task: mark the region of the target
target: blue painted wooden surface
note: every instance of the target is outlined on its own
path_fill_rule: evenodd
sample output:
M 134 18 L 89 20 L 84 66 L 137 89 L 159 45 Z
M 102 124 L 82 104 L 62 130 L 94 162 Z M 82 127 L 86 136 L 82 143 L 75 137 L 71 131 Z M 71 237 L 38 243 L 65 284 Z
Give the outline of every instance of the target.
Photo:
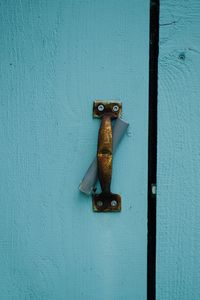
M 59 300 L 66 299 L 75 300 L 82 299 L 93 300 L 146 299 L 147 195 L 147 123 L 148 101 L 148 54 L 149 32 L 149 1 L 90 0 L 80 1 L 42 1 L 37 0 L 1 1 L 0 15 L 1 33 L 0 37 L 1 85 L 0 135 L 1 145 L 0 226 L 0 300 L 13 299 L 17 300 L 38 299 Z M 124 118 L 130 122 L 130 128 L 114 159 L 113 182 L 112 187 L 113 191 L 122 195 L 122 212 L 114 214 L 98 214 L 92 212 L 91 199 L 84 196 L 78 191 L 78 185 L 96 150 L 97 136 L 99 120 L 92 120 L 92 100 L 99 99 L 122 99 Z
M 157 300 L 200 300 L 200 217 L 200 135 L 199 131 L 200 125 L 200 86 L 199 82 L 200 74 L 200 2 L 196 0 L 185 1 L 167 0 L 161 0 L 160 14 L 160 47 L 159 64 L 158 133 L 158 188 L 157 211 Z

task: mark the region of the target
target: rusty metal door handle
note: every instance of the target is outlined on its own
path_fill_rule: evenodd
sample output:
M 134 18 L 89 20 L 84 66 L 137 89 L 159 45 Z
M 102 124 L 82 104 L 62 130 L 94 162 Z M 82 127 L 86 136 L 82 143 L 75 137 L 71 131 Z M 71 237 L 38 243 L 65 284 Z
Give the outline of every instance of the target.
M 93 105 L 93 116 L 102 119 L 98 137 L 97 158 L 98 172 L 98 176 L 100 183 L 102 191 L 100 194 L 93 194 L 93 210 L 99 212 L 103 212 L 112 211 L 116 212 L 121 210 L 121 195 L 111 193 L 110 188 L 111 185 L 112 171 L 112 120 L 117 118 L 121 115 L 122 105 L 120 102 L 109 102 L 95 101 Z

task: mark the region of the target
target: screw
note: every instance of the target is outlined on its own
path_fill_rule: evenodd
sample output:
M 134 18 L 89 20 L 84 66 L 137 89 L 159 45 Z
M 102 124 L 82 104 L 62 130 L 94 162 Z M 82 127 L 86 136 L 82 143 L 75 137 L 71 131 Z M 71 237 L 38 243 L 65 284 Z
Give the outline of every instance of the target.
M 113 200 L 112 199 L 111 204 L 112 207 L 116 207 L 118 204 L 119 203 L 115 200 Z
M 100 104 L 99 106 L 98 104 L 98 111 L 103 111 L 104 109 L 104 105 Z
M 113 111 L 116 112 L 119 110 L 119 106 L 118 105 L 114 105 L 113 107 Z
M 99 200 L 96 202 L 97 206 L 102 207 L 103 206 L 103 202 L 100 200 Z

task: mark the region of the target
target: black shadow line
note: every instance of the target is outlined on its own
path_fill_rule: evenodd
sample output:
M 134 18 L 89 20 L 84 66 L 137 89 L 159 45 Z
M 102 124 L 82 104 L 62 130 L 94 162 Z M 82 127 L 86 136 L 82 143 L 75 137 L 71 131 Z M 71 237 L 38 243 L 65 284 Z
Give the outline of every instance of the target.
M 158 81 L 158 65 L 159 43 L 159 0 L 150 0 L 150 35 L 149 58 L 149 115 L 148 148 L 148 234 L 147 257 L 147 300 L 156 300 L 156 195 L 152 189 L 156 189 L 156 182 L 157 160 L 157 107 L 158 99 L 157 101 Z

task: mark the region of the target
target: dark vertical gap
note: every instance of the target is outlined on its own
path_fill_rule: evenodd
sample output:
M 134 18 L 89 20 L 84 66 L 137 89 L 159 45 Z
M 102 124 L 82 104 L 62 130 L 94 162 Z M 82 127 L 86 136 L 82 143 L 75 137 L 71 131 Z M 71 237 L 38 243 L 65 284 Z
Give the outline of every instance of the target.
M 157 102 L 158 80 L 158 64 L 159 42 L 159 0 L 150 0 L 150 42 L 149 65 L 149 121 L 148 144 L 148 235 L 147 258 L 147 300 L 156 300 L 156 194 L 152 194 L 152 185 L 156 185 L 157 154 Z

